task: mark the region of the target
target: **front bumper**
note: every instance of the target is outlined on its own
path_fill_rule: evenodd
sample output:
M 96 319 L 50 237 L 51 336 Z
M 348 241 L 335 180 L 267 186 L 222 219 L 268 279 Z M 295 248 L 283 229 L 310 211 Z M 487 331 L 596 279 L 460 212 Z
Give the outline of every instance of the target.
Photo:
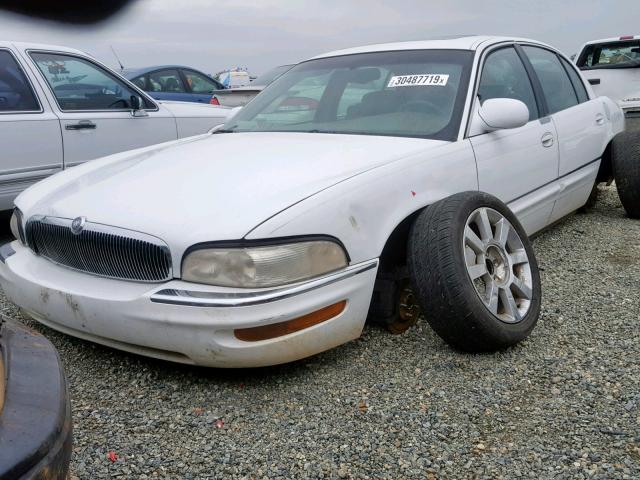
M 21 480 L 46 479 L 66 480 L 72 447 L 72 426 L 70 405 L 65 375 L 56 350 L 44 337 L 3 316 L 0 320 L 0 395 L 4 402 L 0 401 L 0 478 Z
M 378 262 L 373 260 L 316 280 L 278 289 L 245 290 L 206 286 L 175 280 L 162 284 L 150 284 L 101 278 L 64 268 L 36 255 L 17 241 L 0 249 L 0 283 L 9 299 L 38 321 L 52 328 L 74 336 L 130 352 L 183 363 L 219 367 L 255 367 L 289 362 L 327 350 L 360 336 L 370 303 Z M 282 322 L 302 316 L 343 300 L 347 301 L 345 309 L 336 317 L 300 331 L 271 339 L 247 342 L 235 337 L 234 330 Z

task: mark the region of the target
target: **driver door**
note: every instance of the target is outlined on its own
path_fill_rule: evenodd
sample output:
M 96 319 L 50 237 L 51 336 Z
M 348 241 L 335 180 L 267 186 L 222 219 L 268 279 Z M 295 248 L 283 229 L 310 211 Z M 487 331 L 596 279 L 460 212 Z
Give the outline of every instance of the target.
M 71 53 L 32 51 L 27 54 L 35 65 L 54 110 L 60 120 L 64 147 L 64 162 L 65 168 L 93 159 L 120 152 L 176 139 L 177 135 L 175 119 L 170 113 L 143 97 L 144 106 L 148 116 L 133 117 L 131 113 L 131 96 L 141 96 L 141 94 L 109 71 L 89 58 Z
M 494 98 L 510 98 L 522 101 L 528 107 L 530 114 L 529 122 L 522 127 L 485 133 L 471 130 L 469 136 L 477 162 L 479 189 L 497 197 L 508 205 L 515 213 L 529 235 L 538 231 L 548 224 L 557 193 L 555 182 L 558 177 L 559 155 L 556 129 L 550 117 L 543 117 L 527 70 L 513 46 L 505 46 L 490 52 L 484 62 L 478 88 L 475 109 L 484 101 Z

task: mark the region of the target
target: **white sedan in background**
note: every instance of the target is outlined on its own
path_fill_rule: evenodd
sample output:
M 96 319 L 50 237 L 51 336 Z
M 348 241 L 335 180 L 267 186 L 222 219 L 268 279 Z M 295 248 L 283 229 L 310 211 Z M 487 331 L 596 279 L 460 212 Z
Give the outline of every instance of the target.
M 224 122 L 230 113 L 229 109 L 204 105 L 155 101 L 128 81 L 87 55 L 77 50 L 58 46 L 0 41 L 0 143 L 2 150 L 0 157 L 0 210 L 10 209 L 17 194 L 31 184 L 65 168 L 106 155 L 203 133 Z
M 325 54 L 294 66 L 214 133 L 107 157 L 56 175 L 19 195 L 12 223 L 17 240 L 0 248 L 0 282 L 7 296 L 36 320 L 62 332 L 120 349 L 179 362 L 220 367 L 245 367 L 278 364 L 309 356 L 359 337 L 368 316 L 399 333 L 417 320 L 421 307 L 428 322 L 445 341 L 466 352 L 504 348 L 525 338 L 535 326 L 540 310 L 541 287 L 538 269 L 528 237 L 584 205 L 600 173 L 610 171 L 612 139 L 625 128 L 621 109 L 608 98 L 596 98 L 573 64 L 554 48 L 531 40 L 485 37 L 462 38 L 369 46 Z

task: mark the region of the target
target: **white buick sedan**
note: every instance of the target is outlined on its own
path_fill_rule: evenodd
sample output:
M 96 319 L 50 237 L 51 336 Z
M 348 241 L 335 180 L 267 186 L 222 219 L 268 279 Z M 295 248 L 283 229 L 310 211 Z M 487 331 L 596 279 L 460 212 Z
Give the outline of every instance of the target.
M 467 351 L 497 350 L 527 337 L 539 316 L 541 292 L 539 273 L 528 237 L 585 205 L 596 182 L 608 180 L 612 170 L 611 141 L 625 126 L 619 106 L 605 98 L 597 98 L 571 62 L 555 49 L 537 42 L 510 38 L 466 37 L 454 39 L 378 45 L 327 53 L 299 64 L 275 81 L 220 129 L 205 135 L 109 156 L 58 174 L 28 189 L 18 197 L 12 226 L 17 239 L 1 248 L 0 283 L 9 298 L 40 323 L 71 335 L 127 351 L 178 362 L 221 367 L 265 366 L 304 358 L 359 337 L 368 317 L 396 332 L 404 331 L 422 314 L 440 336 L 455 348 Z

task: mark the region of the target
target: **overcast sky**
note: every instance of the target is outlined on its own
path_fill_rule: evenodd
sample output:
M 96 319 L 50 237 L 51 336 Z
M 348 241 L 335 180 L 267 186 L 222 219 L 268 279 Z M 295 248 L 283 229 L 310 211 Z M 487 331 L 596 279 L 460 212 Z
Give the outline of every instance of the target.
M 640 0 L 377 0 L 134 0 L 130 6 L 113 19 L 91 27 L 71 27 L 0 11 L 0 40 L 16 40 L 60 44 L 87 51 L 108 65 L 115 66 L 116 61 L 108 46 L 113 45 L 126 68 L 172 63 L 189 65 L 209 73 L 235 66 L 247 67 L 252 73 L 258 74 L 275 65 L 296 62 L 323 52 L 345 47 L 374 43 L 421 39 L 442 35 L 465 34 L 502 34 L 529 37 L 550 43 L 570 55 L 586 40 L 640 33 Z

